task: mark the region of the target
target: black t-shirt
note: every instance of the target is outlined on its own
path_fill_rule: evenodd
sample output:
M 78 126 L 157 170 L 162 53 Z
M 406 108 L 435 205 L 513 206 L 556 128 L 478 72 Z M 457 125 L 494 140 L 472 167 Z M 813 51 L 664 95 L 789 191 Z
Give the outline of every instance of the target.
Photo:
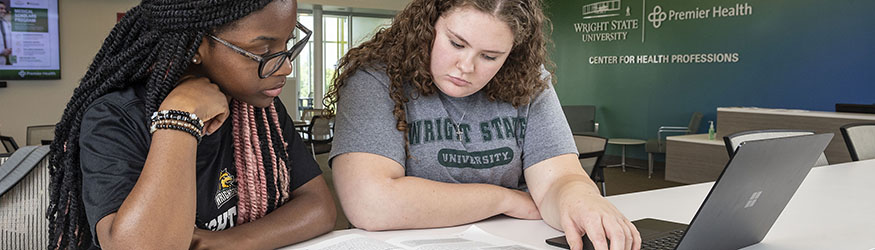
M 151 142 L 151 135 L 149 131 L 150 117 L 145 108 L 143 88 L 128 88 L 123 90 L 110 93 L 97 99 L 86 109 L 81 123 L 80 136 L 80 161 L 83 178 L 82 187 L 82 196 L 87 217 L 95 245 L 97 246 L 96 223 L 105 216 L 117 211 L 134 186 L 143 168 Z M 219 130 L 209 136 L 205 136 L 197 148 L 196 170 L 197 192 L 197 215 L 196 224 L 198 228 L 217 231 L 235 226 L 237 214 L 236 168 L 234 158 L 232 126 L 230 116 Z M 290 192 L 322 173 L 319 167 L 295 130 L 283 104 L 276 98 L 275 104 L 284 138 L 288 145 L 287 150 L 290 161 L 286 163 L 290 171 Z

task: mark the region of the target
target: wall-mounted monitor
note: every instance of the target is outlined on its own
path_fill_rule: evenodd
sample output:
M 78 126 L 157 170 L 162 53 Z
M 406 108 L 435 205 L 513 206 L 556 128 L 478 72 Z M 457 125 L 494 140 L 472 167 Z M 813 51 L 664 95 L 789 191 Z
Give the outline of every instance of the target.
M 863 113 L 875 114 L 875 104 L 852 104 L 838 103 L 836 104 L 835 105 L 835 111 L 838 112 Z
M 58 0 L 0 0 L 0 80 L 60 79 L 59 27 L 58 10 Z

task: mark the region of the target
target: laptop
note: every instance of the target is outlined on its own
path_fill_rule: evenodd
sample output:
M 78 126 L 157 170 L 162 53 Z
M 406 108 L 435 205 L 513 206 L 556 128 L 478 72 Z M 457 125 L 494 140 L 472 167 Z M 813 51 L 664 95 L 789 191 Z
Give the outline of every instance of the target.
M 689 225 L 650 218 L 633 221 L 642 236 L 642 249 L 738 249 L 758 243 L 763 239 L 796 191 L 832 138 L 833 133 L 827 133 L 749 141 L 741 143 L 707 196 Z M 563 236 L 546 240 L 548 244 L 568 248 Z M 592 248 L 591 242 L 584 236 L 584 249 Z

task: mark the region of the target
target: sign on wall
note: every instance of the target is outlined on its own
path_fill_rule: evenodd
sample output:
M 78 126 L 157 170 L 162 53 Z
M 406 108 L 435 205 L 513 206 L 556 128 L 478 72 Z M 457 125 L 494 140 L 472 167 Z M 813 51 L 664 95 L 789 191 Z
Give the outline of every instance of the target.
M 875 1 L 844 0 L 547 0 L 547 9 L 554 27 L 552 37 L 556 47 L 550 56 L 556 63 L 557 94 L 563 105 L 596 105 L 601 134 L 608 137 L 655 138 L 659 126 L 685 126 L 693 112 L 703 112 L 705 122 L 713 120 L 720 126 L 716 118 L 716 108 L 737 106 L 832 111 L 836 103 L 855 103 L 870 104 L 875 102 L 875 35 L 875 15 L 871 14 Z
M 639 41 L 643 44 L 647 43 L 649 39 L 658 39 L 659 32 L 675 26 L 680 29 L 687 23 L 696 23 L 695 27 L 685 26 L 694 29 L 701 29 L 703 25 L 729 18 L 748 18 L 754 14 L 754 5 L 746 2 L 711 4 L 699 2 L 693 5 L 685 1 L 658 1 L 649 5 L 646 0 L 606 0 L 608 1 L 584 2 L 580 4 L 580 21 L 571 24 L 574 31 L 580 35 L 581 44 L 606 43 L 614 43 L 630 41 Z M 588 64 L 691 64 L 714 63 L 736 63 L 741 61 L 741 54 L 736 50 L 728 49 L 717 51 L 689 51 L 681 53 L 617 54 L 594 55 L 587 58 Z

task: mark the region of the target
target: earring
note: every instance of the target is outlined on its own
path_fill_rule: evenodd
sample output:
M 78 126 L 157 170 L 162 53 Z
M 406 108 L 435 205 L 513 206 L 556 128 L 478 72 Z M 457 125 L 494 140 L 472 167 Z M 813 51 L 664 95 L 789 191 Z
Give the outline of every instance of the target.
M 192 62 L 196 64 L 200 63 L 199 62 L 198 58 L 192 58 Z

